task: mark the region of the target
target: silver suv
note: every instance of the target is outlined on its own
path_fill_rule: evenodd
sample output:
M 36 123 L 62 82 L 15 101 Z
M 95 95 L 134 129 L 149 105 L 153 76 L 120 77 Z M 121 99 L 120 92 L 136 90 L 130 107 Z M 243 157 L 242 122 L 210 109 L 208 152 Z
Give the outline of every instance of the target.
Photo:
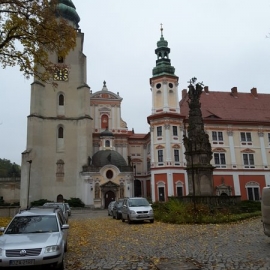
M 61 208 L 62 211 L 66 221 L 67 224 L 68 222 L 69 213 L 68 215 L 68 209 L 65 203 L 55 202 L 49 202 L 47 203 L 46 203 L 42 206 L 49 207 L 57 207 Z
M 44 266 L 48 269 L 64 269 L 64 254 L 67 249 L 67 237 L 69 225 L 64 221 L 59 208 L 30 208 L 32 209 L 23 210 L 16 214 L 6 228 L 2 227 L 0 230 L 4 233 L 0 237 L 0 267 L 11 268 L 16 267 Z
M 154 221 L 154 215 L 152 207 L 146 199 L 142 197 L 135 197 L 131 198 L 125 198 L 123 203 L 122 210 L 122 222 L 125 222 L 127 219 L 129 224 L 133 221 L 140 221 L 149 220 L 152 224 Z

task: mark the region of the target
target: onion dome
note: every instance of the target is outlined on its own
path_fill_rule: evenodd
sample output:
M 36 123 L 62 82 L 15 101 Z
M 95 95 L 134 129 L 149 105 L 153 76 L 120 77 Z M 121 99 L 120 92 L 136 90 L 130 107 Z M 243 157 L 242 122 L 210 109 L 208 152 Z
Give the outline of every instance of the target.
M 56 8 L 57 14 L 66 19 L 74 23 L 77 28 L 79 28 L 79 26 L 78 24 L 80 20 L 80 18 L 76 10 L 76 8 L 72 1 L 70 0 L 58 0 L 58 3 Z
M 161 26 L 161 35 L 160 39 L 157 43 L 157 48 L 155 51 L 156 56 L 157 54 L 156 67 L 153 68 L 152 73 L 153 77 L 159 76 L 162 75 L 169 75 L 174 76 L 175 69 L 172 65 L 171 67 L 171 61 L 169 58 L 170 49 L 168 46 L 168 42 L 164 39 L 163 34 L 163 29 Z

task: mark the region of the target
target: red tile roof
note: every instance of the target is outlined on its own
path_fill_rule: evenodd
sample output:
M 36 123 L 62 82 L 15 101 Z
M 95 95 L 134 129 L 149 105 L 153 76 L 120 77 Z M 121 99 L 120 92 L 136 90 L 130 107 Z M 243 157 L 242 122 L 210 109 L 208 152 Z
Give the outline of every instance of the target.
M 270 125 L 270 94 L 257 94 L 256 88 L 252 88 L 256 91 L 252 93 L 241 93 L 234 89 L 230 92 L 207 91 L 203 91 L 200 98 L 201 105 L 201 109 L 203 118 L 207 118 L 219 120 L 236 121 L 242 121 L 269 122 Z M 180 114 L 188 117 L 189 111 L 188 102 L 187 104 L 188 96 L 183 89 L 183 96 L 180 102 Z

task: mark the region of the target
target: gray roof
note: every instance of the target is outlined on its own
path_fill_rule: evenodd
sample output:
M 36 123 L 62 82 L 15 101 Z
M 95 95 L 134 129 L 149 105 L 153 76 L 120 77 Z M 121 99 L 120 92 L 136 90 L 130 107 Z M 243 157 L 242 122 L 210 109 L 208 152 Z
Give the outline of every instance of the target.
M 93 155 L 92 160 L 92 164 L 97 167 L 103 167 L 103 166 L 111 164 L 117 166 L 117 167 L 128 166 L 125 160 L 121 154 L 114 150 L 100 150 Z

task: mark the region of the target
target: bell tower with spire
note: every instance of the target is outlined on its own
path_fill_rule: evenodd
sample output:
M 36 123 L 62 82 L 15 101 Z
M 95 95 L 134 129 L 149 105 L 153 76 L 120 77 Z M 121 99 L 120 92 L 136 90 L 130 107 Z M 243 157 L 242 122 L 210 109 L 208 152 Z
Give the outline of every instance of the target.
M 178 78 L 175 74 L 175 68 L 171 65 L 170 54 L 170 49 L 167 42 L 164 38 L 163 33 L 163 27 L 161 23 L 161 35 L 160 39 L 157 43 L 157 47 L 155 53 L 157 57 L 156 64 L 152 71 L 152 76 L 150 80 L 152 95 L 152 114 L 147 118 L 150 126 L 151 136 L 151 175 L 152 197 L 153 201 L 165 201 L 170 196 L 176 196 L 180 193 L 184 194 L 185 173 L 183 169 L 184 163 L 184 156 L 182 144 L 183 132 L 183 119 L 180 114 L 179 100 L 178 95 Z
M 50 59 L 55 65 L 53 79 L 57 86 L 44 83 L 35 78 L 31 86 L 31 92 L 30 113 L 27 120 L 27 138 L 26 149 L 22 154 L 21 186 L 20 199 L 21 207 L 25 207 L 33 201 L 41 199 L 47 199 L 53 201 L 62 201 L 71 197 L 83 198 L 85 192 L 80 174 L 83 165 L 87 164 L 88 157 L 92 155 L 92 135 L 91 137 L 92 119 L 90 116 L 90 88 L 87 84 L 86 71 L 86 57 L 83 52 L 83 48 L 84 34 L 80 31 L 79 26 L 80 17 L 77 13 L 75 6 L 71 0 L 59 0 L 56 9 L 56 15 L 66 19 L 74 28 L 77 33 L 76 42 L 76 47 L 64 58 L 58 55 L 57 52 L 51 54 Z

